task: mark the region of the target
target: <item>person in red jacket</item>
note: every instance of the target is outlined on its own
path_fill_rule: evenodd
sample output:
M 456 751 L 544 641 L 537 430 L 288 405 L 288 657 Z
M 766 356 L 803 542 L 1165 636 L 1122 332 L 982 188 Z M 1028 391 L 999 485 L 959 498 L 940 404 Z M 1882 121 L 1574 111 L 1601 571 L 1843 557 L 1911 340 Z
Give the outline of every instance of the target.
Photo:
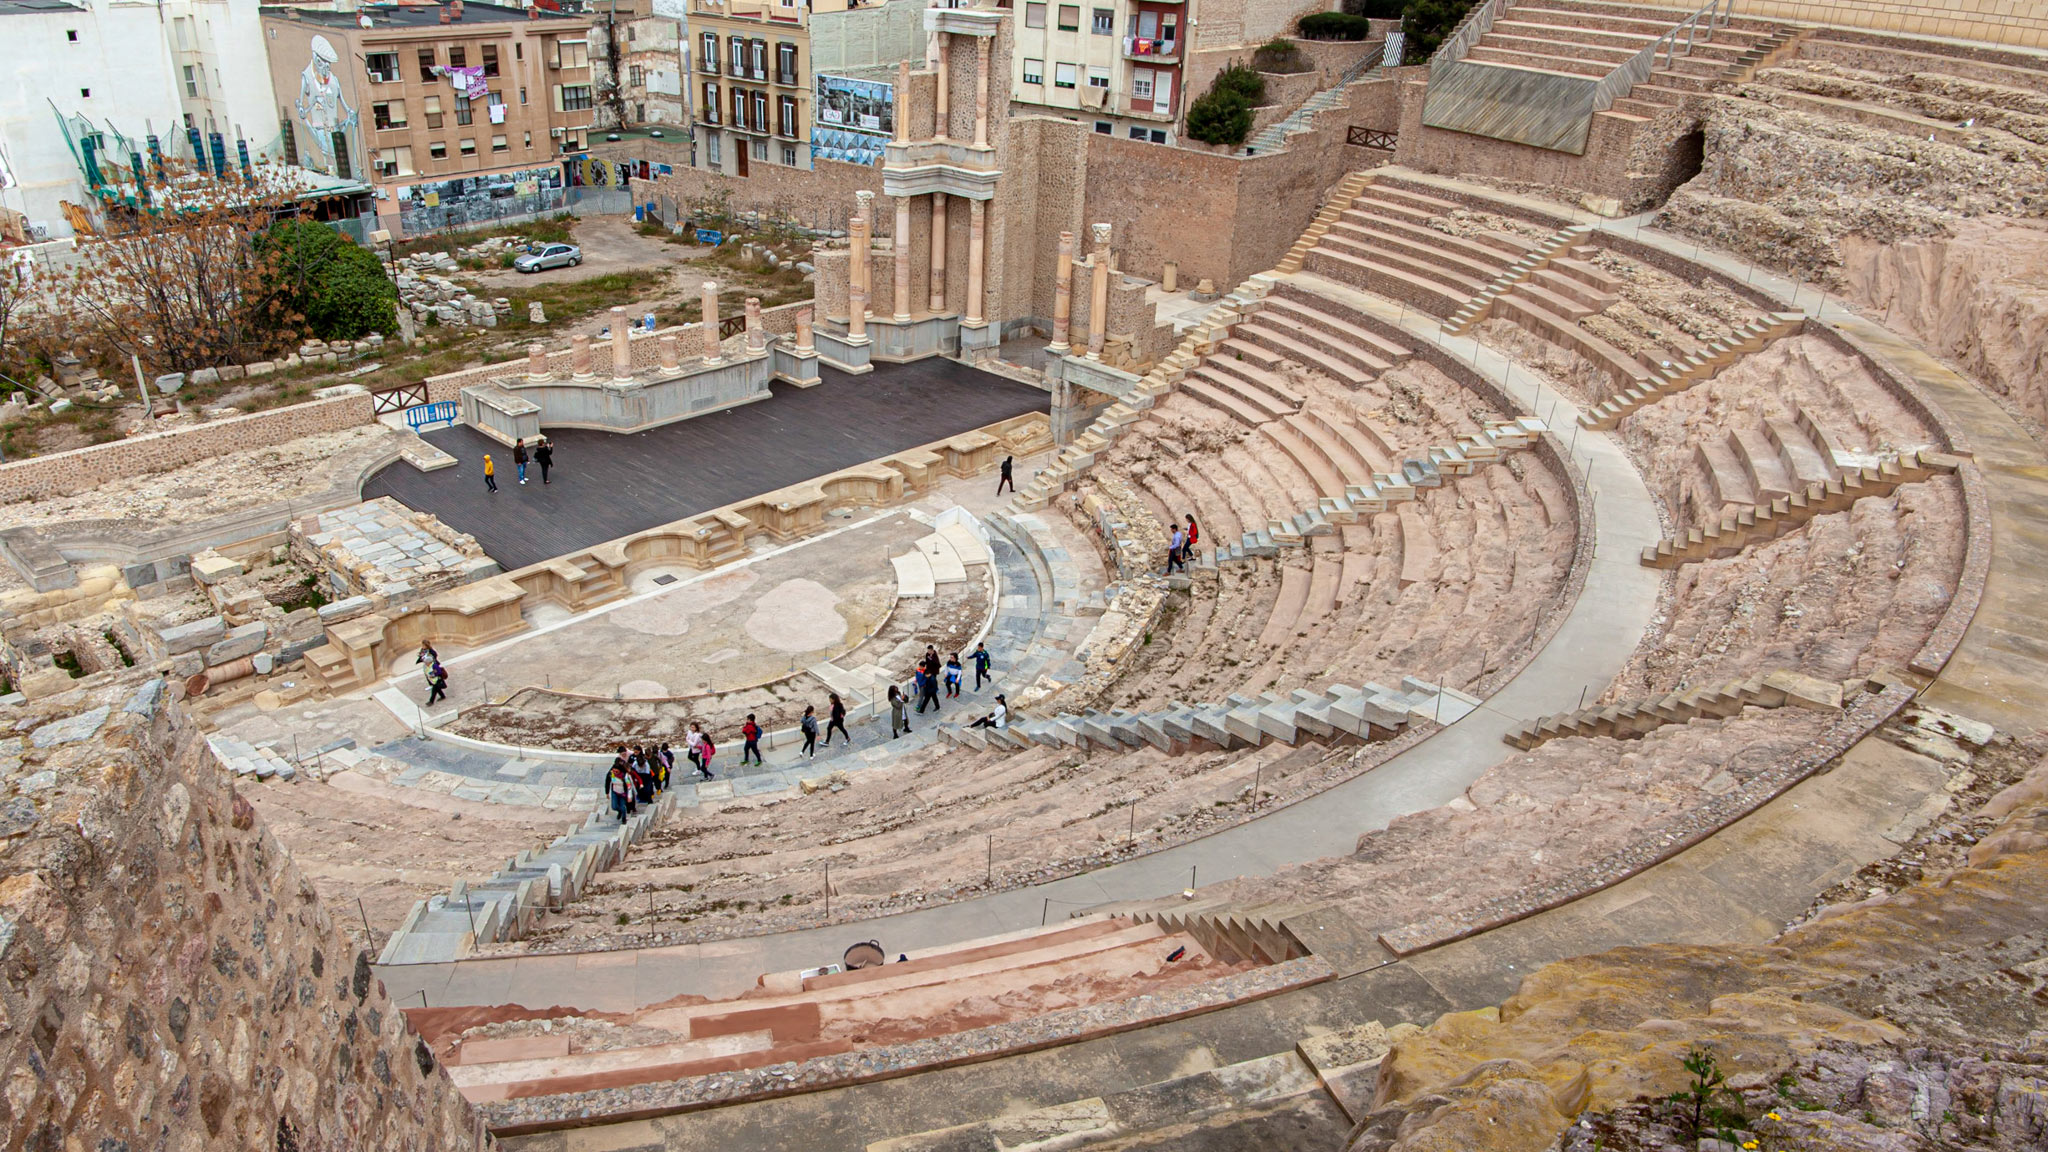
M 1199 528 L 1194 515 L 1189 513 L 1186 517 L 1187 523 L 1183 548 L 1183 563 L 1199 558 L 1198 548 Z
M 741 763 L 745 764 L 750 756 L 757 765 L 762 764 L 762 758 L 758 743 L 761 733 L 754 714 L 749 713 L 741 730 L 744 741 Z

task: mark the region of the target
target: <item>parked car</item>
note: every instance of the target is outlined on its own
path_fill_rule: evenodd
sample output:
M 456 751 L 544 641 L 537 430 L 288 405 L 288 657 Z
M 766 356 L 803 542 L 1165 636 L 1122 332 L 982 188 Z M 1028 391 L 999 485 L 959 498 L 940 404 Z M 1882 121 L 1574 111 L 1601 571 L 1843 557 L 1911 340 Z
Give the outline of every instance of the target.
M 567 244 L 548 244 L 538 250 L 516 257 L 513 265 L 516 270 L 523 272 L 536 272 L 551 268 L 580 265 L 583 257 L 579 247 Z

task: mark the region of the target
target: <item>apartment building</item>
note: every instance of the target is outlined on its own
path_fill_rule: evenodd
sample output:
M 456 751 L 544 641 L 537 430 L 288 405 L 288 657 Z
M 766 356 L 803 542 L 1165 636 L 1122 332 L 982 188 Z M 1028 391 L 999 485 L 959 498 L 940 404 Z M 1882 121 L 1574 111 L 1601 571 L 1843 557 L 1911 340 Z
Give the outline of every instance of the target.
M 1050 113 L 1088 122 L 1096 132 L 1168 144 L 1182 103 L 1181 67 L 1187 4 L 1174 0 L 1022 0 L 1016 6 L 1018 18 L 1010 100 L 1021 112 Z
M 686 131 L 689 121 L 685 79 L 687 71 L 682 19 L 667 15 L 600 12 L 593 14 L 591 63 L 596 91 L 595 126 L 604 129 L 645 126 L 668 126 Z
M 396 234 L 480 222 L 521 211 L 559 206 L 564 181 L 560 159 L 586 150 L 596 102 L 590 57 L 590 16 L 452 0 L 442 5 L 365 5 L 354 11 L 282 7 L 262 10 L 271 81 L 289 162 L 325 172 L 368 179 L 375 191 L 379 224 Z

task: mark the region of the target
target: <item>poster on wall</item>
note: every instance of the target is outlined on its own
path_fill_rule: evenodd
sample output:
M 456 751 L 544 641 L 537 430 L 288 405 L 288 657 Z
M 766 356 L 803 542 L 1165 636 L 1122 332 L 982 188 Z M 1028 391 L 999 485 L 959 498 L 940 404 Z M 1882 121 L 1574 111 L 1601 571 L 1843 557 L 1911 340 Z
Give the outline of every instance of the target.
M 300 151 L 301 165 L 325 173 L 334 173 L 338 171 L 335 144 L 337 134 L 345 140 L 358 121 L 356 110 L 350 106 L 344 93 L 341 77 L 335 72 L 340 53 L 326 37 L 315 34 L 308 43 L 305 64 L 299 78 L 299 92 L 293 108 L 306 137 Z
M 873 166 L 881 164 L 884 147 L 894 133 L 894 105 L 892 84 L 821 74 L 817 78 L 814 123 L 812 133 L 813 157 Z
M 408 234 L 483 222 L 510 215 L 555 207 L 564 184 L 562 172 L 557 168 L 545 168 L 399 186 L 391 190 L 399 206 L 402 227 Z

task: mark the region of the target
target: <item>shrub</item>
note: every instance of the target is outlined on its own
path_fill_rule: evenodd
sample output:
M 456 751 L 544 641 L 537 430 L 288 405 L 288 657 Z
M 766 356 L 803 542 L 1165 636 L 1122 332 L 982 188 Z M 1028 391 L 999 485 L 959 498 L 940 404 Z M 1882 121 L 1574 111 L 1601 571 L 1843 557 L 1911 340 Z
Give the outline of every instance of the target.
M 1403 29 L 1405 34 L 1405 62 L 1411 64 L 1426 64 L 1430 57 L 1464 17 L 1472 6 L 1473 0 L 1411 0 L 1404 15 Z
M 1298 28 L 1302 36 L 1310 39 L 1323 40 L 1362 41 L 1370 35 L 1370 25 L 1367 17 L 1338 12 L 1319 12 L 1301 18 L 1298 22 Z
M 1378 19 L 1399 19 L 1403 17 L 1409 0 L 1344 0 L 1340 9 L 1347 14 Z
M 1235 62 L 1219 73 L 1211 88 L 1211 93 L 1226 93 L 1238 95 L 1248 107 L 1257 107 L 1265 102 L 1265 83 L 1263 77 L 1255 70 Z
M 1187 118 L 1187 134 L 1198 140 L 1212 145 L 1240 146 L 1249 134 L 1253 120 L 1252 109 L 1264 99 L 1264 81 L 1258 72 L 1241 64 L 1233 64 L 1219 73 L 1208 91 L 1189 106 Z
M 1256 50 L 1252 56 L 1251 68 L 1259 73 L 1278 74 L 1290 74 L 1311 71 L 1315 67 L 1294 43 L 1283 38 L 1276 38 Z
M 377 256 L 326 225 L 310 220 L 289 220 L 274 225 L 259 238 L 258 248 L 267 258 L 275 311 L 281 323 L 294 315 L 303 317 L 307 327 L 322 340 L 355 340 L 371 332 L 390 333 L 396 331 L 397 291 Z

